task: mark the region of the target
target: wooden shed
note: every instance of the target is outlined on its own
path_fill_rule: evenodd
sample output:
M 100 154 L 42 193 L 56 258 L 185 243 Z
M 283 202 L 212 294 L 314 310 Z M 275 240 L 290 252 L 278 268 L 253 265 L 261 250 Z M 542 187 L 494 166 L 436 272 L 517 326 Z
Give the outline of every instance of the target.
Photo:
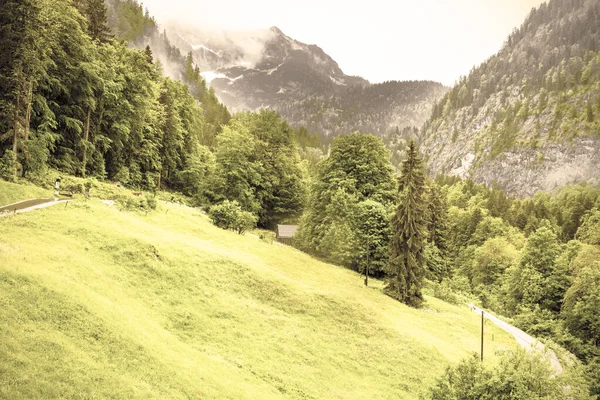
M 293 239 L 299 227 L 296 225 L 277 225 L 276 232 L 276 240 L 281 243 L 288 245 L 293 245 Z

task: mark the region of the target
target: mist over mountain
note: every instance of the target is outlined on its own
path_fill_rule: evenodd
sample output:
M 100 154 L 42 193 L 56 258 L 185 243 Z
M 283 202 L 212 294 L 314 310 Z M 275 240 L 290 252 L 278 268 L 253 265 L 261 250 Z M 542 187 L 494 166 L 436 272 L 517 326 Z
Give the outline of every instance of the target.
M 310 130 L 329 136 L 355 131 L 359 131 L 382 135 L 397 128 L 402 129 L 409 126 L 421 126 L 430 114 L 433 102 L 441 97 L 447 89 L 439 83 L 427 81 L 419 82 L 387 82 L 379 84 L 371 84 L 364 78 L 346 75 L 337 63 L 318 46 L 304 44 L 286 35 L 276 27 L 265 30 L 237 32 L 209 32 L 193 28 L 171 24 L 166 26 L 173 44 L 184 52 L 192 52 L 195 63 L 200 67 L 203 76 L 218 96 L 233 112 L 245 110 L 271 109 L 278 112 L 293 125 L 306 127 Z

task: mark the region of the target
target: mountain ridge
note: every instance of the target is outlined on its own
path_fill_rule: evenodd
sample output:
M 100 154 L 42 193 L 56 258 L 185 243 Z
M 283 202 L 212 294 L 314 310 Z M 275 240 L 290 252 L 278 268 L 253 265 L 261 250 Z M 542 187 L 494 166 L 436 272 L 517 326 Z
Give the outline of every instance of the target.
M 539 190 L 550 190 L 571 183 L 580 182 L 600 184 L 600 173 L 596 167 L 600 161 L 600 74 L 597 67 L 600 47 L 600 3 L 592 0 L 553 0 L 533 10 L 522 25 L 509 36 L 502 49 L 462 78 L 435 107 L 421 134 L 421 142 L 424 152 L 429 155 L 430 173 L 455 175 L 491 186 L 495 183 L 512 194 L 520 196 L 532 195 Z
M 234 112 L 267 108 L 277 111 L 294 126 L 304 126 L 327 137 L 354 131 L 361 131 L 381 136 L 397 128 L 402 129 L 409 126 L 421 126 L 429 115 L 433 102 L 442 96 L 447 89 L 441 84 L 433 81 L 391 81 L 373 84 L 361 77 L 346 75 L 335 60 L 316 44 L 305 44 L 286 35 L 276 25 L 266 30 L 209 33 L 194 29 L 167 25 L 167 29 L 178 38 L 172 42 L 183 51 L 191 51 L 195 62 L 200 68 L 204 77 L 224 104 Z M 364 97 L 370 98 L 369 106 L 374 112 L 364 115 Z

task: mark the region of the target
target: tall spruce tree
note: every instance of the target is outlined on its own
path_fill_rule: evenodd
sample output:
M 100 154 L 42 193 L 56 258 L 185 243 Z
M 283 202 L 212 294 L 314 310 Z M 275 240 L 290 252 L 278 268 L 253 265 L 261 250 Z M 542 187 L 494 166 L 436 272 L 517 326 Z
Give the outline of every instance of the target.
M 400 201 L 392 221 L 392 237 L 389 249 L 389 262 L 386 269 L 387 277 L 386 293 L 410 306 L 417 307 L 423 303 L 423 296 L 421 292 L 425 273 L 424 251 L 426 236 L 426 226 L 427 208 L 425 200 L 425 179 L 422 160 L 418 152 L 415 141 L 411 139 L 407 151 L 407 160 L 403 162 L 400 180 Z
M 28 139 L 34 90 L 45 73 L 48 65 L 47 48 L 44 42 L 43 30 L 47 27 L 44 21 L 44 12 L 47 8 L 46 2 L 30 0 L 6 0 L 1 3 L 0 10 L 0 48 L 2 52 L 0 59 L 0 112 L 0 127 L 3 135 L 6 131 L 6 137 L 12 137 L 12 151 L 11 155 L 13 175 L 16 178 L 18 168 L 17 153 L 22 147 L 22 142 Z
M 78 0 L 74 3 L 81 14 L 85 16 L 87 20 L 87 27 L 90 37 L 95 40 L 99 40 L 101 42 L 106 42 L 112 37 L 110 29 L 108 25 L 108 11 L 104 0 Z

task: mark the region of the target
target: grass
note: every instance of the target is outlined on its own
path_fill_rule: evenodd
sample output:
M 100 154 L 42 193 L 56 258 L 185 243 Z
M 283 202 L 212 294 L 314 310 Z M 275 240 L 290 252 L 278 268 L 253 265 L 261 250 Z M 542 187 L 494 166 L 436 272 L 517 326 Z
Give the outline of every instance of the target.
M 8 205 L 17 202 L 37 198 L 52 198 L 54 193 L 52 189 L 44 189 L 29 183 L 12 183 L 0 180 L 0 206 Z
M 160 203 L 157 210 L 148 214 L 120 211 L 95 199 L 86 202 L 82 199 L 63 205 L 0 219 L 0 398 L 15 399 L 58 398 L 182 399 L 187 398 L 255 399 L 415 399 L 451 364 L 479 349 L 480 318 L 465 306 L 457 307 L 429 297 L 426 308 L 419 310 L 409 308 L 381 294 L 381 281 L 366 289 L 359 274 L 320 262 L 292 248 L 261 240 L 255 235 L 241 236 L 212 227 L 206 216 L 195 209 L 176 204 Z M 486 362 L 495 362 L 497 351 L 517 346 L 511 337 L 489 324 L 486 328 Z M 0 181 L 1 194 L 14 187 Z

